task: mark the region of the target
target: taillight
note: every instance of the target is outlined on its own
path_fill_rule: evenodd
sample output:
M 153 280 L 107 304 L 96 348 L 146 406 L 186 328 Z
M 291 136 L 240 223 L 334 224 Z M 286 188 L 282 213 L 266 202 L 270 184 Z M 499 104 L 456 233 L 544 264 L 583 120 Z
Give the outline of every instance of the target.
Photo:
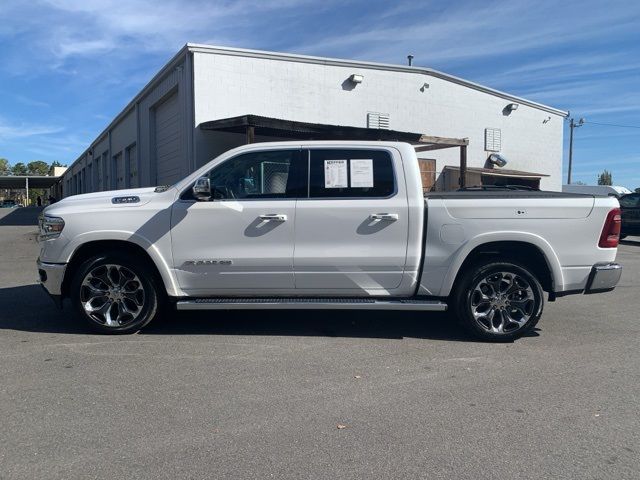
M 619 242 L 621 229 L 621 211 L 618 207 L 610 211 L 607 215 L 598 245 L 602 248 L 616 248 Z

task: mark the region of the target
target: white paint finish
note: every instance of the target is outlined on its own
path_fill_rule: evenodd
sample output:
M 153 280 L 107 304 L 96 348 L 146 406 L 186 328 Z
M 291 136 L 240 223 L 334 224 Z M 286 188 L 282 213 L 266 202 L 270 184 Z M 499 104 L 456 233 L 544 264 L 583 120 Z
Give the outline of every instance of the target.
M 398 150 L 386 148 L 392 157 L 397 192 L 390 198 L 336 199 L 307 199 L 298 201 L 296 211 L 294 268 L 296 288 L 312 294 L 320 294 L 328 290 L 345 290 L 355 295 L 385 295 L 396 291 L 403 280 L 407 253 L 409 213 L 402 161 Z M 369 217 L 376 214 L 393 215 L 398 220 L 376 220 Z M 347 167 L 345 162 L 345 182 Z
M 618 206 L 617 199 L 610 197 L 606 198 L 585 196 L 573 198 L 527 199 L 449 199 L 427 198 L 428 220 L 425 256 L 421 281 L 421 291 L 428 295 L 445 296 L 449 295 L 460 266 L 474 248 L 487 243 L 502 241 L 524 242 L 535 246 L 543 253 L 553 274 L 556 291 L 563 291 L 584 288 L 591 265 L 600 262 L 611 262 L 615 260 L 616 249 L 602 249 L 597 246 L 606 216 L 610 210 Z M 444 242 L 440 234 L 440 225 L 459 224 L 464 232 L 463 244 Z M 516 216 L 515 211 L 524 209 L 535 214 L 529 217 Z M 564 278 L 563 273 L 567 267 L 580 267 L 573 271 L 571 278 Z M 457 217 L 452 217 L 451 210 L 457 211 Z M 504 208 L 498 204 L 509 202 Z M 502 218 L 497 217 L 500 212 L 505 213 Z M 489 214 L 496 208 L 499 212 Z
M 426 76 L 420 72 L 392 71 L 369 68 L 356 69 L 351 67 L 195 52 L 194 62 L 195 123 L 252 113 L 265 116 L 311 122 L 366 127 L 368 111 L 390 113 L 390 128 L 439 136 L 469 138 L 468 166 L 483 167 L 489 153 L 484 150 L 484 131 L 486 127 L 502 129 L 502 155 L 509 160 L 508 168 L 551 175 L 540 182 L 543 189 L 561 190 L 563 116 L 552 114 L 550 122 L 542 123 L 551 115 L 547 112 L 524 104 L 509 115 L 503 115 L 508 100 L 439 78 L 429 78 L 430 88 L 420 92 Z M 438 175 L 445 165 L 459 165 L 459 148 L 433 151 Z M 205 141 L 197 149 L 198 163 L 204 163 L 216 146 Z M 343 83 L 352 73 L 364 73 L 364 82 L 351 89 L 343 89 Z
M 449 215 L 453 218 L 460 219 L 495 219 L 499 220 L 512 219 L 516 222 L 531 219 L 577 219 L 589 217 L 595 202 L 593 197 L 587 196 L 579 201 L 574 198 L 554 198 L 552 202 L 542 202 L 536 198 L 498 198 L 494 199 L 490 198 L 483 199 L 481 204 L 470 202 L 464 199 L 447 199 L 445 206 Z
M 93 241 L 114 240 L 134 243 L 146 251 L 159 270 L 169 296 L 278 295 L 386 295 L 409 298 L 415 290 L 419 264 L 423 267 L 419 293 L 447 297 L 464 260 L 474 248 L 487 243 L 502 241 L 529 243 L 540 250 L 551 270 L 556 292 L 584 288 L 591 266 L 596 263 L 614 261 L 617 249 L 600 249 L 597 244 L 607 213 L 619 204 L 613 197 L 535 198 L 508 198 L 497 200 L 480 196 L 463 200 L 444 197 L 423 199 L 415 153 L 409 145 L 386 142 L 310 142 L 303 145 L 295 142 L 245 146 L 226 153 L 165 192 L 156 192 L 151 188 L 89 194 L 67 198 L 46 208 L 45 213 L 65 219 L 65 227 L 59 238 L 41 242 L 40 260 L 48 263 L 65 264 L 82 244 Z M 301 147 L 344 148 L 381 148 L 396 150 L 398 194 L 379 205 L 358 200 L 323 201 L 265 200 L 202 202 L 177 202 L 177 195 L 192 184 L 198 176 L 231 157 L 248 151 Z M 406 214 L 391 209 L 406 208 L 407 223 L 402 232 L 390 230 L 387 237 L 357 239 L 353 232 L 355 224 L 351 214 L 359 209 L 372 207 L 384 211 L 371 213 L 397 213 L 399 226 Z M 320 270 L 355 273 L 354 288 L 339 288 L 343 278 L 316 290 L 294 288 L 294 259 L 298 258 L 296 232 L 300 232 L 307 245 L 300 245 L 301 273 Z M 405 267 L 398 287 L 397 278 L 385 285 L 389 277 L 374 277 L 371 272 L 396 272 L 402 261 L 402 247 L 405 251 Z M 261 230 L 261 214 L 283 214 L 288 219 L 267 230 Z M 233 260 L 232 265 L 204 265 L 201 271 L 186 262 L 196 260 Z M 135 195 L 141 199 L 139 203 L 113 205 L 111 198 L 122 195 Z M 428 207 L 425 257 L 420 257 L 425 203 Z M 306 201 L 312 214 L 307 226 L 297 219 Z M 520 209 L 533 213 L 529 217 L 509 213 Z
M 368 295 L 384 294 L 398 288 L 402 280 L 405 267 L 408 236 L 408 208 L 404 192 L 389 199 L 336 200 L 299 200 L 296 214 L 296 235 L 294 263 L 296 276 L 296 288 L 323 292 L 327 289 L 347 289 L 357 294 Z M 397 221 L 371 220 L 370 215 L 375 213 L 391 213 L 399 216 Z
M 40 256 L 41 261 L 53 263 L 68 263 L 73 255 L 81 245 L 93 241 L 116 240 L 133 243 L 147 252 L 159 271 L 168 294 L 174 296 L 180 296 L 179 287 L 171 269 L 172 265 L 170 223 L 171 206 L 176 198 L 176 189 L 170 189 L 161 193 L 156 193 L 153 188 L 100 192 L 68 197 L 44 209 L 47 214 L 64 218 L 65 224 L 63 233 L 59 238 L 42 242 Z M 112 204 L 111 199 L 116 196 L 127 196 L 134 195 L 140 197 L 140 202 L 133 204 Z
M 296 217 L 295 200 L 253 200 L 198 202 L 178 201 L 172 206 L 172 229 L 173 261 L 181 288 L 189 295 L 212 295 L 219 291 L 238 289 L 246 290 L 267 289 L 291 295 L 294 289 L 293 257 L 294 243 L 294 228 Z M 285 222 L 263 220 L 259 217 L 266 214 L 282 214 L 288 216 Z M 231 265 L 191 265 L 191 261 L 232 261 Z
M 440 238 L 443 243 L 448 244 L 455 245 L 462 244 L 465 239 L 464 229 L 462 225 L 458 224 L 446 224 L 441 226 L 440 233 Z

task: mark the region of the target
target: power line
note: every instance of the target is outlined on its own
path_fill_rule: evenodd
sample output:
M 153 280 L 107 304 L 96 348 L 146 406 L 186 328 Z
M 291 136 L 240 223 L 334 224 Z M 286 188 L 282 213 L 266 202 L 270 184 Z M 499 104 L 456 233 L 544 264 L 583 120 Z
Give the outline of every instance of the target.
M 640 125 L 624 125 L 618 124 L 604 123 L 589 121 L 585 120 L 584 123 L 594 124 L 597 125 L 608 126 L 626 128 L 631 128 L 640 129 Z

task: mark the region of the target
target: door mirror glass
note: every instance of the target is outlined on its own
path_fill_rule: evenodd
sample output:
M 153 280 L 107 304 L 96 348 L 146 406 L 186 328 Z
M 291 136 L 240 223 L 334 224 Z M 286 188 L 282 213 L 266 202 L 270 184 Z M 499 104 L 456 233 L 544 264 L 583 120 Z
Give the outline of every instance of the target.
M 195 199 L 201 201 L 205 201 L 210 200 L 212 195 L 210 181 L 209 177 L 199 177 L 196 181 L 192 189 Z

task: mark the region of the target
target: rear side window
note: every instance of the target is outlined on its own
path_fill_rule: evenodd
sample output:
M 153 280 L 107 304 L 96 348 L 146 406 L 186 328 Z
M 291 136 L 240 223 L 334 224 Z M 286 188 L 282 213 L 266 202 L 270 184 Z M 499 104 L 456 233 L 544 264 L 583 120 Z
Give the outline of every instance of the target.
M 379 150 L 331 149 L 319 150 L 310 150 L 309 193 L 311 198 L 383 198 L 391 196 L 395 191 L 395 179 L 392 158 L 389 152 Z

